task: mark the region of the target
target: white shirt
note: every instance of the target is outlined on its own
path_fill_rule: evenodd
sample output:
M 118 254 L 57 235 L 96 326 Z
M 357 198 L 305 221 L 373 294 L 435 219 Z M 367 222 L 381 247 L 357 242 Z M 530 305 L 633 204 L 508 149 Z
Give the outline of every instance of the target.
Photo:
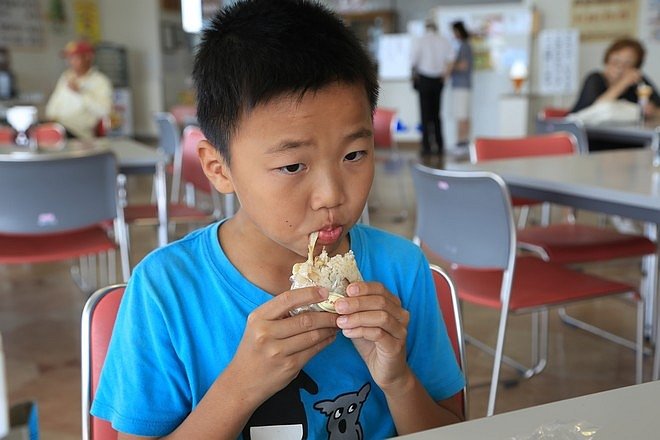
M 419 74 L 430 77 L 440 77 L 446 74 L 449 66 L 453 60 L 454 54 L 451 44 L 448 40 L 436 32 L 427 30 L 424 35 L 414 41 L 411 56 L 411 64 Z
M 112 107 L 112 85 L 108 78 L 96 69 L 92 67 L 86 74 L 77 79 L 80 89 L 77 93 L 68 86 L 69 79 L 74 77 L 74 73 L 70 70 L 65 71 L 60 77 L 46 107 L 46 117 L 62 124 L 68 131 L 81 138 L 94 137 L 94 129 L 100 119 L 109 115 Z

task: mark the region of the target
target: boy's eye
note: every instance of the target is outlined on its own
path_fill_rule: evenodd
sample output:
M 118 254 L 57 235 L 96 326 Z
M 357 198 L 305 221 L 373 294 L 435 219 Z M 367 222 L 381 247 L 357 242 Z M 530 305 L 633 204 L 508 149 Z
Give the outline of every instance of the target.
M 295 163 L 297 164 L 292 164 L 281 167 L 279 169 L 282 173 L 287 174 L 296 174 L 300 172 L 304 169 L 305 166 L 301 163 Z
M 356 161 L 360 159 L 366 155 L 366 151 L 356 151 L 349 153 L 344 157 L 348 161 Z

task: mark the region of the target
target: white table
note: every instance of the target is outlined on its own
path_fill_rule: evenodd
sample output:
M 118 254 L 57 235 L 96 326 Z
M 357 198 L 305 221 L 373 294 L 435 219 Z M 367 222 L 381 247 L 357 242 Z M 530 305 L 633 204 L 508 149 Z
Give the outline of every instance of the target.
M 586 155 L 569 155 L 485 161 L 477 164 L 448 164 L 447 169 L 491 171 L 501 176 L 507 184 L 512 195 L 546 201 L 578 208 L 638 219 L 654 226 L 647 228 L 647 234 L 653 239 L 657 238 L 655 225 L 660 224 L 660 168 L 653 165 L 654 152 L 650 149 L 623 149 L 597 152 Z M 647 326 L 653 335 L 658 336 L 660 323 L 656 294 L 657 287 L 649 284 L 644 288 L 649 307 L 647 311 Z M 658 379 L 660 358 L 656 355 L 653 377 Z
M 585 422 L 598 429 L 593 440 L 655 439 L 660 438 L 660 381 L 655 381 L 560 401 L 496 415 L 488 418 L 483 418 L 405 436 L 397 437 L 409 440 L 450 440 L 454 439 L 469 440 L 509 440 L 515 436 L 530 436 L 538 427 L 555 422 L 565 423 L 576 422 Z

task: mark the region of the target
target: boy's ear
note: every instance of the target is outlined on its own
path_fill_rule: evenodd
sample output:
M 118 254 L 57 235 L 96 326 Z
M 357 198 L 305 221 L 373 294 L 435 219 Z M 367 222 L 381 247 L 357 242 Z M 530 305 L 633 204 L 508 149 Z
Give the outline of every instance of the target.
M 202 140 L 198 145 L 198 154 L 203 171 L 214 187 L 220 192 L 226 194 L 234 192 L 233 185 L 229 168 L 223 156 L 219 153 L 215 147 L 206 140 Z

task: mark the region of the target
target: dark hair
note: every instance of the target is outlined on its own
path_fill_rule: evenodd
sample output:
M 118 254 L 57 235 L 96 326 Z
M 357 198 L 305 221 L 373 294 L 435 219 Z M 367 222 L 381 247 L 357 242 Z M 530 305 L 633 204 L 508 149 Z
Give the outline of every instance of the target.
M 245 0 L 219 11 L 203 34 L 194 65 L 193 74 L 197 95 L 197 113 L 200 126 L 206 137 L 225 158 L 230 161 L 229 146 L 242 118 L 256 107 L 282 95 L 297 94 L 301 97 L 309 91 L 313 92 L 333 83 L 362 84 L 372 109 L 377 105 L 378 83 L 375 65 L 357 38 L 343 23 L 339 17 L 321 5 L 303 0 Z
M 628 48 L 632 49 L 635 53 L 637 57 L 637 61 L 634 67 L 639 69 L 643 64 L 645 56 L 645 50 L 641 43 L 637 40 L 632 38 L 622 38 L 613 42 L 607 49 L 604 56 L 603 61 L 606 65 L 612 53 L 617 52 L 623 49 Z
M 455 21 L 451 24 L 453 30 L 458 33 L 458 35 L 461 40 L 465 40 L 469 39 L 469 34 L 465 27 L 463 21 Z

